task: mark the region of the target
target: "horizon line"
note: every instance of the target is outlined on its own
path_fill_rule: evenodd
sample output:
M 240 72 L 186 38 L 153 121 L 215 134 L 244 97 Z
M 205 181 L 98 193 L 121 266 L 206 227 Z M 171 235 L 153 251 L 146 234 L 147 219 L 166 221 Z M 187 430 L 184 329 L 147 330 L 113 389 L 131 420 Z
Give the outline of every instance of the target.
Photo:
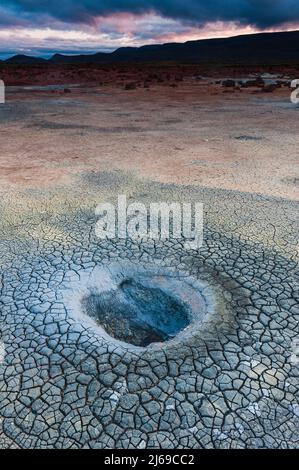
M 175 41 L 146 44 L 139 46 L 121 46 L 116 48 L 109 51 L 104 51 L 96 49 L 91 52 L 83 51 L 77 50 L 79 51 L 70 52 L 66 50 L 58 51 L 48 51 L 49 57 L 47 58 L 41 56 L 43 55 L 32 55 L 25 53 L 10 52 L 0 51 L 0 62 L 5 62 L 10 59 L 16 57 L 21 56 L 31 58 L 41 59 L 47 61 L 57 55 L 61 55 L 70 57 L 75 56 L 90 56 L 95 55 L 100 53 L 109 55 L 121 49 L 138 49 L 155 46 L 161 46 L 169 44 L 186 44 L 194 42 L 203 41 L 208 41 L 237 38 L 239 37 L 254 36 L 262 35 L 290 33 L 299 32 L 299 29 L 292 30 L 264 31 L 250 33 L 238 34 L 230 36 L 226 36 L 194 39 L 186 41 Z M 5 59 L 1 59 L 2 54 L 3 55 L 11 56 Z

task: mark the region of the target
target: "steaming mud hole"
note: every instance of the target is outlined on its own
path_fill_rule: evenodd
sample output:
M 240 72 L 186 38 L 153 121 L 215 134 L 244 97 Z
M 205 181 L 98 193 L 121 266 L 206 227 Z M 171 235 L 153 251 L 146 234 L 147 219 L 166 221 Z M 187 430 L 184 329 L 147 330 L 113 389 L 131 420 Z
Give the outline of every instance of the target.
M 70 306 L 72 311 L 84 320 L 84 316 L 88 315 L 112 337 L 123 342 L 142 347 L 175 339 L 179 341 L 184 341 L 188 335 L 192 335 L 205 318 L 211 308 L 209 304 L 212 294 L 208 292 L 208 287 L 192 278 L 172 270 L 164 270 L 155 265 L 150 264 L 146 265 L 127 263 L 116 263 L 102 269 L 96 268 L 91 275 L 70 287 L 71 294 L 66 299 L 66 304 Z
M 166 293 L 157 285 L 154 287 L 147 286 L 131 278 L 123 280 L 116 289 L 98 294 L 93 293 L 84 300 L 84 306 L 87 314 L 96 319 L 112 337 L 132 344 L 138 346 L 147 346 L 152 343 L 166 341 L 172 338 L 189 324 L 188 311 L 185 305 L 177 299 Z

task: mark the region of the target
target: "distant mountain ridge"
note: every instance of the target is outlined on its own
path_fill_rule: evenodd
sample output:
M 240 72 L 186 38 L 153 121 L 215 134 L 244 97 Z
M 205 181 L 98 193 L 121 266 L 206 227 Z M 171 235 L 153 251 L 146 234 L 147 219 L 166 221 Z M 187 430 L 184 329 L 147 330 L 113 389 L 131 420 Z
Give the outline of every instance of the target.
M 49 59 L 21 55 L 17 55 L 0 63 L 7 64 L 72 64 L 126 62 L 170 62 L 193 63 L 213 63 L 246 64 L 299 63 L 299 31 L 291 31 L 289 32 L 263 33 L 225 38 L 190 41 L 183 43 L 170 43 L 138 47 L 126 47 L 120 48 L 110 53 L 101 52 L 89 55 L 73 55 L 55 54 Z
M 16 55 L 12 57 L 1 62 L 7 63 L 18 64 L 22 65 L 23 64 L 33 64 L 46 63 L 48 62 L 46 59 L 40 58 L 24 55 Z

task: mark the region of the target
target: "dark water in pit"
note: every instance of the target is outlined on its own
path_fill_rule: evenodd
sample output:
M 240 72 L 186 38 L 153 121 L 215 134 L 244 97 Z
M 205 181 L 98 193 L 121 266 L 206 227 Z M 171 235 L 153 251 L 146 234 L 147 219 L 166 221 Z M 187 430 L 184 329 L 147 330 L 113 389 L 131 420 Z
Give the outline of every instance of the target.
M 137 346 L 144 347 L 156 342 L 165 342 L 176 336 L 182 330 L 187 327 L 190 322 L 189 315 L 189 310 L 186 304 L 172 296 L 158 287 L 150 287 L 145 285 L 138 281 L 127 279 L 120 284 L 117 290 L 106 292 L 99 294 L 94 293 L 84 299 L 83 304 L 86 313 L 97 321 L 111 337 Z

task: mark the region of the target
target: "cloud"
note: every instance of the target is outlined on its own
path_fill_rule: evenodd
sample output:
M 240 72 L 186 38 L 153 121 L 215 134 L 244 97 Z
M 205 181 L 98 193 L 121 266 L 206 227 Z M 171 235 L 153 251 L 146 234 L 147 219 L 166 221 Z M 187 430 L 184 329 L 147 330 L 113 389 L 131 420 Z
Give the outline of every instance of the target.
M 152 12 L 166 18 L 170 18 L 196 25 L 204 25 L 211 22 L 220 21 L 236 22 L 242 25 L 250 25 L 260 28 L 276 27 L 285 23 L 299 21 L 299 0 L 149 0 L 145 1 L 135 0 L 52 0 L 48 2 L 41 0 L 6 0 L 2 1 L 7 15 L 15 14 L 16 21 L 23 19 L 27 21 L 43 21 L 45 15 L 66 23 L 78 23 L 95 25 L 98 17 L 120 13 L 142 14 Z
M 299 29 L 299 0 L 140 0 L 50 0 L 1 0 L 0 11 L 0 59 L 18 53 L 23 53 L 47 57 L 55 52 L 76 53 L 90 53 L 98 51 L 110 51 L 122 46 L 139 46 L 147 44 L 192 40 L 213 37 L 223 37 L 265 31 Z
M 39 55 L 46 57 L 54 52 L 77 53 L 85 53 L 97 51 L 112 51 L 121 46 L 138 46 L 164 41 L 164 34 L 170 31 L 172 35 L 190 33 L 190 28 L 170 19 L 165 19 L 159 16 L 146 14 L 139 16 L 123 13 L 99 19 L 96 28 L 86 25 L 73 24 L 70 28 L 63 28 L 64 24 L 60 22 L 52 23 L 51 27 L 37 26 L 33 28 L 22 26 L 6 28 L 0 26 L 0 58 L 17 53 Z M 194 37 L 198 37 L 198 30 L 194 29 Z

